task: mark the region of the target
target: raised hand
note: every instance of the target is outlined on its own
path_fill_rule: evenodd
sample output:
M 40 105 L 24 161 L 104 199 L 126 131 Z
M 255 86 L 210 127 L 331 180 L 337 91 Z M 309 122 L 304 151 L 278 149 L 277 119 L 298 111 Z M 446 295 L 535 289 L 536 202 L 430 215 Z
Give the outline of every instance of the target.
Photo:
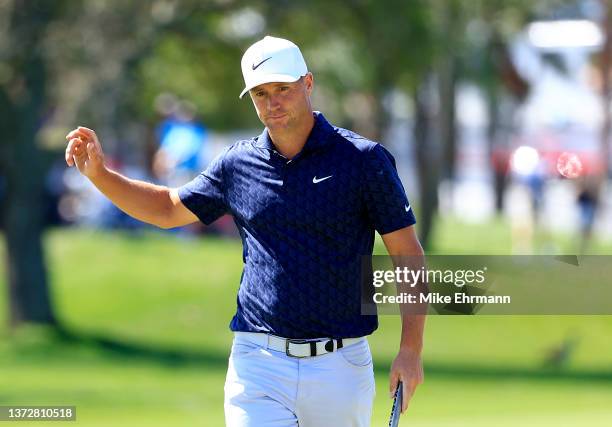
M 91 179 L 93 178 L 104 170 L 104 154 L 101 145 L 95 132 L 88 128 L 80 126 L 67 134 L 66 138 L 68 142 L 65 154 L 65 158 L 66 162 L 69 167 L 76 166 L 80 173 Z

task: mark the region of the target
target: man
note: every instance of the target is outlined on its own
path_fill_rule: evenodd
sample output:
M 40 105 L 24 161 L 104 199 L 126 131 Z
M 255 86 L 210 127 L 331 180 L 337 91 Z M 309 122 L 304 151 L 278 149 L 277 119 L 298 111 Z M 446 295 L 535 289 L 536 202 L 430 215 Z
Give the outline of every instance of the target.
M 321 113 L 313 111 L 310 98 L 314 84 L 298 46 L 287 40 L 267 36 L 247 49 L 241 62 L 245 85 L 242 95 L 249 92 L 259 118 L 266 127 L 262 134 L 250 140 L 237 142 L 220 154 L 202 174 L 176 190 L 129 179 L 105 167 L 100 143 L 93 131 L 81 126 L 68 134 L 67 165 L 74 165 L 120 208 L 137 219 L 165 228 L 181 226 L 200 220 L 208 225 L 227 212 L 232 213 L 242 239 L 244 268 L 237 300 L 237 311 L 229 326 L 235 334 L 225 386 L 225 413 L 227 426 L 297 426 L 306 427 L 369 426 L 375 389 L 372 362 L 366 337 L 377 328 L 377 316 L 363 316 L 360 311 L 360 256 L 372 254 L 375 230 L 380 233 L 390 256 L 423 255 L 414 230 L 414 216 L 397 174 L 392 156 L 381 146 L 352 132 L 331 126 Z M 389 389 L 392 394 L 401 379 L 404 389 L 403 410 L 423 377 L 421 355 L 424 316 L 404 314 L 399 353 L 391 368 Z

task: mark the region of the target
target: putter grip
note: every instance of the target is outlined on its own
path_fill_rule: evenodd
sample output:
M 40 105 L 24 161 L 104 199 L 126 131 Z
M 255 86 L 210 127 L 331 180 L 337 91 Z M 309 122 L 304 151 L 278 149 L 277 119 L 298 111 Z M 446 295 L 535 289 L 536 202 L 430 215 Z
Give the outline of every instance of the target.
M 396 390 L 393 404 L 389 422 L 389 427 L 398 427 L 399 423 L 399 419 L 401 414 L 403 391 L 402 382 L 400 381 Z

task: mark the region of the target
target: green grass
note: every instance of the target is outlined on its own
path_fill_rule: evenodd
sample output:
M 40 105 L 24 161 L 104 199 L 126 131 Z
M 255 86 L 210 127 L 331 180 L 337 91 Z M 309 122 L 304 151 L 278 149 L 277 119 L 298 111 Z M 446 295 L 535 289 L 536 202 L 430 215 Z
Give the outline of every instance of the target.
M 191 364 L 175 366 L 144 360 L 128 358 L 76 346 L 45 342 L 43 337 L 34 340 L 30 335 L 27 348 L 12 345 L 10 352 L 5 348 L 0 371 L 4 392 L 0 394 L 2 404 L 77 404 L 78 425 L 89 426 L 162 426 L 223 425 L 222 396 L 224 371 L 222 367 Z M 579 425 L 606 426 L 612 419 L 612 409 L 609 404 L 612 394 L 609 385 L 582 381 L 455 377 L 433 374 L 428 376 L 414 398 L 401 425 L 448 426 L 488 425 L 567 426 Z M 377 375 L 378 390 L 372 425 L 385 425 L 390 403 L 386 396 L 386 380 L 384 372 Z M 46 352 L 22 358 L 19 351 L 32 352 L 44 348 Z M 6 357 L 6 353 L 13 353 L 13 358 Z M 30 423 L 35 426 L 46 423 Z
M 468 224 L 460 222 L 457 218 L 446 217 L 437 220 L 433 229 L 432 238 L 433 245 L 427 253 L 448 255 L 453 254 L 461 254 L 476 255 L 481 254 L 494 255 L 513 255 L 513 237 L 507 221 L 502 218 L 497 218 L 484 224 Z M 546 254 L 550 255 L 567 254 L 579 254 L 579 241 L 578 236 L 570 233 L 552 234 L 536 228 L 533 239 L 533 254 Z M 593 255 L 605 255 L 612 254 L 612 241 L 601 239 L 593 239 L 587 247 L 586 254 Z
M 233 313 L 241 266 L 240 243 L 215 238 L 178 240 L 174 235 L 151 233 L 137 236 L 80 230 L 55 230 L 48 233 L 45 241 L 55 305 L 63 323 L 85 340 L 64 340 L 43 328 L 24 328 L 12 333 L 0 324 L 0 404 L 75 404 L 78 408 L 78 426 L 223 426 L 223 384 L 231 334 L 227 327 Z M 605 337 L 612 336 L 612 317 L 603 316 L 429 316 L 427 324 L 424 354 L 426 377 L 401 425 L 441 426 L 580 425 L 599 426 L 612 425 L 612 342 Z M 486 227 L 469 226 L 446 220 L 435 231 L 437 253 L 510 253 L 504 223 L 493 223 Z M 382 315 L 380 328 L 370 339 L 377 370 L 377 395 L 372 426 L 386 425 L 390 404 L 387 394 L 387 369 L 397 349 L 399 337 L 399 318 Z M 542 367 L 548 353 L 569 336 L 579 340 L 566 366 L 557 371 Z M 6 318 L 5 292 L 0 291 L 0 317 Z M 128 346 L 109 349 L 100 337 Z M 608 249 L 605 244 L 597 244 L 601 253 Z M 382 253 L 379 241 L 376 252 Z
M 221 367 L 192 364 L 174 366 L 136 359 L 132 359 L 74 346 L 45 343 L 42 337 L 27 350 L 32 352 L 38 346 L 45 347 L 45 354 L 23 358 L 3 358 L 0 372 L 4 393 L 0 394 L 2 404 L 77 404 L 78 425 L 95 426 L 129 425 L 134 426 L 190 426 L 194 425 L 223 426 L 223 414 L 222 410 L 224 371 Z M 575 425 L 606 426 L 612 419 L 612 409 L 609 404 L 612 394 L 609 385 L 579 381 L 539 380 L 491 378 L 456 378 L 433 374 L 428 376 L 414 398 L 402 425 L 445 426 L 492 425 L 512 426 L 517 425 L 571 426 Z M 385 425 L 390 403 L 386 396 L 386 377 L 381 372 L 377 376 L 378 390 L 372 425 Z M 13 346 L 12 351 L 18 354 L 20 349 Z M 30 423 L 35 426 L 46 423 Z

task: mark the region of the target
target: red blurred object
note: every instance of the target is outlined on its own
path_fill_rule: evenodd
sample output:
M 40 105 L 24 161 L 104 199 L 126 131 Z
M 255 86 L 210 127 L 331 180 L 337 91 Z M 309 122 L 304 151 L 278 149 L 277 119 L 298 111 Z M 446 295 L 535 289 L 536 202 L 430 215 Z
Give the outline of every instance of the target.
M 509 174 L 512 155 L 519 146 L 530 146 L 537 150 L 548 177 L 566 176 L 561 171 L 571 175 L 579 163 L 581 167 L 580 176 L 598 175 L 602 173 L 604 169 L 603 157 L 600 152 L 598 134 L 594 131 L 577 126 L 570 126 L 560 129 L 550 129 L 523 135 L 515 139 L 509 147 L 498 147 L 493 149 L 491 158 L 492 166 L 498 173 Z M 561 168 L 557 167 L 561 161 Z
M 582 163 L 579 158 L 576 154 L 567 152 L 563 152 L 557 159 L 557 171 L 563 176 L 570 179 L 575 179 L 582 175 L 583 171 L 583 167 Z

